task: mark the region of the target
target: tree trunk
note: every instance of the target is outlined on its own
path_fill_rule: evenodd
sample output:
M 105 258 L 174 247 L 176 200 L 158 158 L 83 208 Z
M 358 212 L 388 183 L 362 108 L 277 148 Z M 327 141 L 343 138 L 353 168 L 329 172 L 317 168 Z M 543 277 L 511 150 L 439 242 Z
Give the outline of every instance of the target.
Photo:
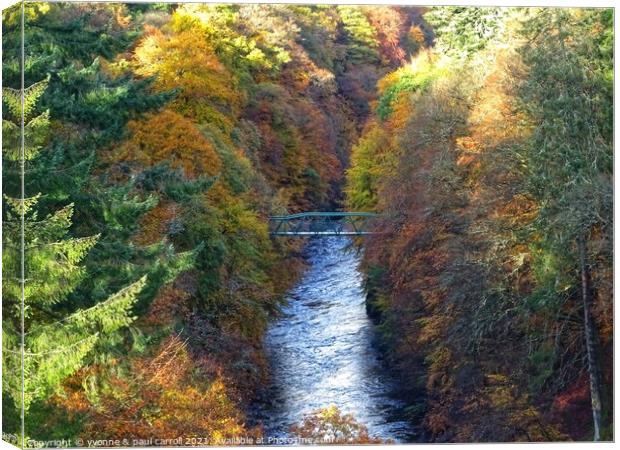
M 592 294 L 589 269 L 587 263 L 587 253 L 585 236 L 582 233 L 577 239 L 579 255 L 581 282 L 581 287 L 584 315 L 584 331 L 587 351 L 588 369 L 590 384 L 591 402 L 594 427 L 594 441 L 600 441 L 601 417 L 602 413 L 601 400 L 600 374 L 598 365 L 597 350 L 597 335 L 591 314 Z

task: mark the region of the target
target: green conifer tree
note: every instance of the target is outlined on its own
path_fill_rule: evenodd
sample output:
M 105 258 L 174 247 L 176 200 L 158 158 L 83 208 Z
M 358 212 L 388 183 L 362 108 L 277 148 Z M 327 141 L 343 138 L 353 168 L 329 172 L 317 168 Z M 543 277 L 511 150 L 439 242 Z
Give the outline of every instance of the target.
M 21 199 L 18 187 L 7 185 L 4 194 L 3 251 L 3 393 L 12 399 L 18 409 L 23 406 L 26 411 L 35 400 L 46 398 L 59 388 L 63 380 L 81 367 L 87 354 L 96 344 L 99 336 L 110 334 L 134 320 L 129 311 L 146 281 L 143 277 L 88 309 L 69 310 L 62 303 L 81 281 L 85 273 L 80 263 L 97 241 L 98 235 L 76 238 L 66 236 L 72 224 L 73 204 L 39 218 L 37 205 L 42 193 Z M 25 89 L 23 109 L 19 91 L 9 88 L 2 89 L 7 112 L 3 122 L 3 162 L 10 167 L 25 167 L 27 163 L 36 159 L 48 140 L 50 124 L 48 111 L 35 115 L 37 101 L 44 91 L 48 81 L 44 80 Z M 24 123 L 24 146 L 23 157 L 20 150 L 22 116 Z M 24 280 L 23 297 L 21 283 L 22 263 Z M 22 386 L 22 369 L 24 378 Z

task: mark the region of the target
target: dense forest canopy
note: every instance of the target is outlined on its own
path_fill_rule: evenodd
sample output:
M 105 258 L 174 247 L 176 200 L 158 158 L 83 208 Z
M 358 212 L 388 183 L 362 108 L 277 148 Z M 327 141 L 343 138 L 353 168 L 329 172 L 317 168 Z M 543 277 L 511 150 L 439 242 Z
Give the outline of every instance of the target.
M 378 212 L 377 233 L 362 242 L 369 314 L 378 322 L 382 349 L 399 377 L 410 421 L 424 424 L 430 440 L 444 442 L 613 439 L 612 396 L 613 10 L 601 9 L 344 6 L 327 5 L 52 3 L 25 3 L 25 62 L 21 62 L 20 5 L 3 11 L 3 432 L 20 434 L 20 407 L 25 406 L 25 438 L 40 440 L 86 437 L 96 439 L 202 436 L 216 441 L 243 435 L 260 436 L 261 428 L 247 425 L 246 407 L 269 376 L 261 339 L 270 320 L 277 316 L 284 294 L 304 269 L 300 240 L 268 237 L 268 216 L 303 211 L 344 209 Z M 328 409 L 295 428 L 301 436 L 337 423 L 355 431 L 345 442 L 376 442 L 354 418 Z M 25 319 L 24 362 L 26 385 L 21 386 L 21 319 Z M 21 273 L 21 221 L 24 217 L 25 273 Z M 21 117 L 25 130 L 24 155 L 19 152 Z M 24 110 L 20 98 L 21 70 L 25 78 Z
M 351 208 L 382 212 L 381 233 L 367 241 L 365 259 L 370 310 L 379 319 L 386 350 L 415 396 L 424 391 L 424 401 L 413 402 L 412 415 L 426 424 L 433 440 L 458 442 L 612 438 L 613 256 L 613 140 L 612 136 L 613 12 L 605 9 L 526 9 L 437 7 L 423 15 L 437 36 L 432 47 L 419 52 L 412 61 L 380 80 L 375 112 L 351 153 L 352 166 L 347 172 L 347 201 Z

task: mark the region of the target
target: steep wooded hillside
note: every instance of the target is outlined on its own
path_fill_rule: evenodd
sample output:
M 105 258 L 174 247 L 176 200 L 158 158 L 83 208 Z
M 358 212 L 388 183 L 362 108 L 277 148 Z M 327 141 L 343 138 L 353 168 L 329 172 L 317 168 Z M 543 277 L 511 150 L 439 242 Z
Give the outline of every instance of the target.
M 413 421 L 423 421 L 432 440 L 444 442 L 521 441 L 612 439 L 613 307 L 612 271 L 613 261 L 613 121 L 613 12 L 603 9 L 453 8 L 433 8 L 424 15 L 437 37 L 433 46 L 420 52 L 414 60 L 378 81 L 380 94 L 374 112 L 352 154 L 352 166 L 348 171 L 347 200 L 351 208 L 381 212 L 378 228 L 382 233 L 366 240 L 365 264 L 368 276 L 369 310 L 380 322 L 385 348 L 410 392 L 410 414 Z
M 278 310 L 281 295 L 300 271 L 299 243 L 269 240 L 266 217 L 275 213 L 336 207 L 342 200 L 341 185 L 351 149 L 376 97 L 376 82 L 418 50 L 428 38 L 416 9 L 378 7 L 79 3 L 26 3 L 25 8 L 26 153 L 24 166 L 25 202 L 21 202 L 19 141 L 20 107 L 20 6 L 3 11 L 3 154 L 4 210 L 3 297 L 4 369 L 3 387 L 4 431 L 19 433 L 21 294 L 20 279 L 25 277 L 26 378 L 26 437 L 40 440 L 83 436 L 92 439 L 204 436 L 214 440 L 256 431 L 245 430 L 243 408 L 267 374 L 260 341 L 269 318 Z M 20 273 L 20 214 L 26 211 L 25 274 Z

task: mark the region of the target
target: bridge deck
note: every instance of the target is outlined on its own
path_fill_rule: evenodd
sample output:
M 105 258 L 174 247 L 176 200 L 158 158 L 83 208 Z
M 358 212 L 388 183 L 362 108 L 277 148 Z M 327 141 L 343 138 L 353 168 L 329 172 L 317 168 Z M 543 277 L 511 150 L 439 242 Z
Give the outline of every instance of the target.
M 375 234 L 375 232 L 368 229 L 370 219 L 374 218 L 378 214 L 367 212 L 326 212 L 313 211 L 284 215 L 273 216 L 269 217 L 270 225 L 270 236 L 361 236 Z
M 368 235 L 377 234 L 376 232 L 368 231 L 343 231 L 339 232 L 335 231 L 278 231 L 269 233 L 274 236 L 310 236 L 314 235 L 327 236 L 337 236 L 360 235 Z
M 335 218 L 339 217 L 343 218 L 350 217 L 375 217 L 379 214 L 368 212 L 324 212 L 312 211 L 310 212 L 304 212 L 285 215 L 270 216 L 269 219 L 272 220 L 288 220 L 304 218 L 313 218 L 317 217 L 330 218 Z

